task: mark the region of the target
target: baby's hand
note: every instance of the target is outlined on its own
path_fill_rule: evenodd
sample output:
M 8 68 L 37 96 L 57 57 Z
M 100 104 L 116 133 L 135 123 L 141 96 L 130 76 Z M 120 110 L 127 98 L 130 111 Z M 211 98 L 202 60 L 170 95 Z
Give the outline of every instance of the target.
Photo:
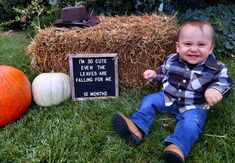
M 148 80 L 153 79 L 156 77 L 156 72 L 153 70 L 146 70 L 143 74 L 144 78 Z
M 206 90 L 204 95 L 207 102 L 210 106 L 212 106 L 219 102 L 223 97 L 221 93 L 217 90 L 212 88 L 210 88 Z

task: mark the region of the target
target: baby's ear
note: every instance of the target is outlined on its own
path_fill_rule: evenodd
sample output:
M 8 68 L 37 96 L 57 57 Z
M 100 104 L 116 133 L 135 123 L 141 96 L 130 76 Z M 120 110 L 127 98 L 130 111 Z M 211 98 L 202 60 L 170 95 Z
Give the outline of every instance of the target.
M 214 42 L 211 46 L 209 55 L 210 54 L 213 52 L 215 45 Z
M 176 42 L 176 52 L 179 53 L 179 42 Z

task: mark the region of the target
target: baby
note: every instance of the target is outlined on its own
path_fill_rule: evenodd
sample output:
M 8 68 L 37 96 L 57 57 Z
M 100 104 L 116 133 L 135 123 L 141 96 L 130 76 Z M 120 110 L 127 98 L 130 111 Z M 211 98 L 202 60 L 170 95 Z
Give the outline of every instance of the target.
M 172 113 L 175 117 L 177 122 L 173 134 L 168 136 L 164 141 L 165 148 L 162 157 L 165 162 L 174 163 L 184 163 L 193 145 L 196 141 L 203 130 L 209 107 L 214 105 L 224 98 L 228 96 L 228 91 L 232 86 L 232 82 L 227 73 L 227 69 L 224 64 L 216 60 L 213 51 L 215 45 L 214 40 L 214 31 L 212 27 L 208 22 L 201 20 L 190 20 L 181 25 L 179 29 L 176 45 L 176 53 L 171 54 L 167 57 L 162 65 L 154 70 L 147 70 L 143 73 L 144 79 L 155 81 L 161 81 L 163 84 L 161 91 L 147 96 L 143 99 L 139 107 L 139 110 L 136 112 L 129 118 L 119 113 L 114 114 L 112 118 L 112 125 L 115 132 L 128 144 L 132 146 L 138 146 L 148 135 L 155 118 L 155 114 L 159 112 L 164 113 Z

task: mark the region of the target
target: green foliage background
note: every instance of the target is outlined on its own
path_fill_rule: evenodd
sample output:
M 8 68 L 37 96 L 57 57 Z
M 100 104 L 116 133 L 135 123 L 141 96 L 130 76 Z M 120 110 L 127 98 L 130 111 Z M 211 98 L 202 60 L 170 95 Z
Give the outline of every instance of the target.
M 1 0 L 0 3 L 0 20 L 5 20 L 14 19 L 17 14 L 16 10 L 15 12 L 13 8 L 13 7 L 17 7 L 24 8 L 29 4 L 31 0 Z
M 177 15 L 179 22 L 180 23 L 181 23 L 189 19 L 200 19 L 205 20 L 211 23 L 213 26 L 215 30 L 216 38 L 216 44 L 215 53 L 219 56 L 223 56 L 221 57 L 235 55 L 235 8 L 235 4 L 230 4 L 232 5 L 219 5 L 203 9 L 199 9 L 193 10 L 190 9 L 183 13 Z

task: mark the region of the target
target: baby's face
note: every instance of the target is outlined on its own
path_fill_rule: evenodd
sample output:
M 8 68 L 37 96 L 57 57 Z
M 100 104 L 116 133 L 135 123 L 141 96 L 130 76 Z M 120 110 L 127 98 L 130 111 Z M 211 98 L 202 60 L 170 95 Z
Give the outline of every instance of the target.
M 200 27 L 196 26 L 189 25 L 185 25 L 180 32 L 178 41 L 176 44 L 176 50 L 179 54 L 182 59 L 187 62 L 191 64 L 196 64 L 201 63 L 206 60 L 209 54 L 212 53 L 214 46 L 213 42 L 212 41 L 212 32 L 210 27 L 206 25 L 204 25 L 202 29 Z

